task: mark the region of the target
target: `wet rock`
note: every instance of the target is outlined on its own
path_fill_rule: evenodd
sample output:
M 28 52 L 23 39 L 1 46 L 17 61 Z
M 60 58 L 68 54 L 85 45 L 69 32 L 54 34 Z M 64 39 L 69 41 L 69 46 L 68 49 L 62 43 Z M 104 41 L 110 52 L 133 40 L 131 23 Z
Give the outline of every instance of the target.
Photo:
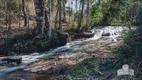
M 3 58 L 3 59 L 0 60 L 2 61 L 7 61 L 7 58 Z
M 60 45 L 64 45 L 68 42 L 69 42 L 71 38 L 70 37 L 68 33 L 62 32 L 63 33 L 59 33 L 58 35 L 59 39 L 58 37 L 60 44 Z
M 76 34 L 75 33 L 74 38 L 90 38 L 94 36 L 94 33 L 88 32 L 83 32 L 85 33 Z
M 102 36 L 110 36 L 112 34 L 108 33 L 103 33 Z
M 0 61 L 0 66 L 6 66 L 7 65 L 7 61 Z
M 92 33 L 84 32 L 86 33 L 82 33 L 82 36 L 86 38 L 90 38 L 94 36 L 94 34 Z
M 7 63 L 9 63 L 16 62 L 14 63 L 18 64 L 22 63 L 22 57 L 15 56 L 12 56 L 2 59 L 2 61 L 7 61 Z

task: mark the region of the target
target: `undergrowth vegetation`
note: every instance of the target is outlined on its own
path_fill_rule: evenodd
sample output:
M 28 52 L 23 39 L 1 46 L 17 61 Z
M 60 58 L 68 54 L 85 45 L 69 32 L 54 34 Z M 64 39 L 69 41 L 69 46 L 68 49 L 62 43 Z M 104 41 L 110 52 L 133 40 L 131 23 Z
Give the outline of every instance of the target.
M 90 59 L 86 59 L 82 62 L 77 64 L 74 69 L 73 72 L 70 73 L 71 76 L 76 77 L 85 77 L 89 75 L 101 75 L 102 74 L 99 69 L 99 61 L 97 60 Z
M 11 37 L 8 35 L 2 38 L 1 39 L 0 48 L 1 46 L 0 53 L 1 53 L 5 55 L 18 55 L 27 54 L 33 52 L 40 52 L 49 50 L 58 46 L 61 46 L 65 44 L 66 42 L 67 41 L 62 42 L 61 39 L 62 39 L 62 35 L 59 34 L 61 33 L 55 32 L 51 34 L 55 36 L 53 36 L 49 39 L 50 38 L 46 35 L 39 34 L 38 36 L 33 36 L 31 32 L 26 32 L 25 34 L 19 35 L 12 37 Z M 65 37 L 64 39 L 66 39 Z

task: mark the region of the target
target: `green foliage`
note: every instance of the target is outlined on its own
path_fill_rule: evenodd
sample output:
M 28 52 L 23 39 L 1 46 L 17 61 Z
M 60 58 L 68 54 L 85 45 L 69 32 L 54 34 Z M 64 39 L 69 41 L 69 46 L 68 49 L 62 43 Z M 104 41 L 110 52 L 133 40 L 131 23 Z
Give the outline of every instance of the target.
M 138 29 L 140 30 L 132 31 L 130 31 L 124 39 L 124 44 L 123 45 L 119 47 L 114 49 L 113 51 L 112 49 L 112 52 L 118 55 L 116 65 L 119 63 L 121 65 L 126 63 L 129 64 L 133 61 L 134 58 L 139 56 L 142 55 L 141 53 L 142 51 L 142 46 L 141 39 L 139 37 L 141 36 L 141 32 L 142 30 Z
M 88 77 L 88 75 L 91 76 L 100 77 L 106 75 L 104 74 L 108 74 L 107 71 L 111 71 L 118 70 L 121 66 L 122 63 L 124 63 L 123 60 L 116 59 L 115 61 L 110 59 L 103 60 L 105 61 L 95 58 L 88 58 L 83 61 L 75 65 L 74 69 L 72 69 L 74 70 L 70 72 L 69 75 L 73 77 L 79 78 L 82 77 L 80 78 L 84 77 Z
M 80 30 L 80 32 L 83 32 L 88 31 L 89 27 L 86 26 L 86 24 L 88 24 L 86 21 L 85 17 L 82 21 L 82 26 Z
M 115 61 L 107 60 L 106 61 L 102 61 L 100 64 L 100 70 L 103 71 L 109 71 L 114 69 L 115 67 L 115 71 L 116 70 L 115 66 L 116 67 Z
M 129 25 L 125 23 L 129 22 L 133 23 L 134 21 L 134 19 L 132 21 L 132 17 L 133 18 L 135 18 L 137 14 L 131 15 L 131 13 L 134 13 L 130 10 L 136 10 L 139 5 L 140 7 L 139 1 L 129 0 L 115 0 L 109 1 L 105 0 L 101 0 L 99 4 L 93 4 L 92 7 L 91 16 L 94 23 L 98 25 L 100 24 L 100 25 L 104 24 L 102 25 L 111 25 L 113 23 L 114 25 L 114 23 L 116 24 L 121 23 L 127 25 Z
M 77 22 L 73 22 L 72 25 L 73 29 L 77 29 L 78 25 L 77 26 Z
M 101 20 L 103 16 L 102 11 L 102 6 L 100 5 L 93 5 L 92 8 L 91 17 L 93 21 L 95 24 L 99 24 L 99 23 Z
M 88 58 L 86 59 L 80 63 L 76 64 L 74 70 L 69 74 L 73 77 L 85 77 L 89 75 L 97 75 L 95 76 L 99 75 L 97 76 L 101 75 L 101 73 L 99 69 L 99 61 L 97 60 L 93 60 L 92 58 Z
M 136 24 L 139 26 L 141 26 L 142 24 L 142 8 L 139 8 L 139 12 L 136 20 Z

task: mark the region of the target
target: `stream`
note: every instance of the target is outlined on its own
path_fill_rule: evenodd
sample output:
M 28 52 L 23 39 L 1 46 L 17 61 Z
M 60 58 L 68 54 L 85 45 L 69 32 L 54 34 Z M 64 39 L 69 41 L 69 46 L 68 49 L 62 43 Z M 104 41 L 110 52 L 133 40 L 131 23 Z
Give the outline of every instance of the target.
M 99 39 L 103 41 L 117 42 L 117 41 L 122 39 L 122 37 L 124 34 L 125 33 L 129 31 L 129 28 L 125 26 L 107 26 L 105 27 L 96 27 L 90 31 L 95 34 L 94 35 L 92 38 L 89 38 L 84 40 L 76 41 L 72 41 L 63 46 L 59 47 L 56 48 L 49 51 L 43 52 L 44 53 L 39 53 L 35 52 L 29 55 L 25 55 L 21 56 L 22 58 L 22 64 L 21 64 L 17 66 L 11 66 L 11 65 L 9 66 L 5 65 L 7 66 L 0 67 L 0 80 L 9 80 L 8 77 L 9 75 L 16 74 L 17 76 L 17 74 L 21 75 L 18 73 L 27 74 L 23 77 L 27 77 L 29 74 L 33 74 L 28 72 L 23 71 L 23 69 L 27 67 L 30 64 L 36 61 L 40 58 L 44 56 L 49 56 L 47 55 L 53 54 L 59 52 L 57 53 L 64 52 L 71 52 L 80 50 L 82 48 L 81 45 L 82 44 L 89 41 L 93 40 L 97 40 Z M 4 64 L 6 62 L 0 61 L 0 64 Z M 136 27 L 132 27 L 132 29 L 136 29 Z

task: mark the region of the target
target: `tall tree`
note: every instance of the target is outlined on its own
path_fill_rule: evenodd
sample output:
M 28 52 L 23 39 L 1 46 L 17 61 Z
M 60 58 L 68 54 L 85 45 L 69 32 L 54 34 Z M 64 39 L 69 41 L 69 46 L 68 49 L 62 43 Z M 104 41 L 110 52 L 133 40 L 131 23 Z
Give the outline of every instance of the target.
M 56 30 L 57 28 L 57 23 L 59 12 L 59 8 L 57 8 L 57 10 L 55 18 L 55 25 L 54 26 Z
M 26 10 L 25 5 L 25 0 L 22 0 L 22 10 L 24 17 L 24 26 L 27 26 L 28 22 Z
M 59 9 L 59 30 L 63 29 L 62 28 L 62 5 L 61 0 L 56 0 L 58 1 Z
M 66 22 L 66 10 L 64 9 L 66 9 L 65 5 L 66 5 L 67 0 L 62 0 L 63 8 L 63 22 Z
M 8 16 L 8 25 L 7 30 L 10 31 L 11 29 L 12 18 L 11 20 L 12 17 L 11 14 L 12 16 L 11 4 L 12 6 L 11 1 L 12 0 L 8 0 L 7 3 Z
M 34 0 L 35 5 L 36 17 L 37 22 L 37 26 L 35 30 L 37 31 L 35 32 L 39 34 L 40 33 L 44 34 L 48 32 L 48 35 L 50 39 L 51 37 L 51 23 L 50 25 L 51 21 L 50 22 L 51 18 L 51 0 Z
M 82 10 L 81 8 L 80 18 L 78 24 L 78 30 L 80 31 L 82 25 L 81 25 L 83 18 L 84 6 L 85 1 L 83 0 L 81 0 Z
M 89 22 L 86 24 L 86 28 L 87 26 L 89 29 L 90 23 L 90 0 L 87 0 L 87 13 L 86 18 L 86 22 Z
M 36 27 L 34 31 L 35 34 L 37 34 L 41 33 L 43 26 L 44 28 L 43 23 L 43 17 L 44 17 L 43 13 L 44 9 L 43 11 L 44 7 L 44 1 L 42 0 L 34 0 L 35 9 L 36 15 L 37 26 Z
M 47 25 L 48 29 L 48 34 L 50 39 L 51 37 L 51 0 L 48 0 L 48 19 L 49 17 L 48 22 L 48 27 Z
M 8 15 L 7 4 L 7 0 L 5 0 L 4 5 L 4 9 L 5 17 L 6 27 L 8 27 Z
M 19 26 L 20 29 L 21 21 L 20 23 L 21 19 L 20 17 L 21 13 L 21 0 L 19 0 L 18 3 L 19 3 L 18 8 L 19 9 L 18 12 L 18 18 L 19 22 L 18 20 Z

